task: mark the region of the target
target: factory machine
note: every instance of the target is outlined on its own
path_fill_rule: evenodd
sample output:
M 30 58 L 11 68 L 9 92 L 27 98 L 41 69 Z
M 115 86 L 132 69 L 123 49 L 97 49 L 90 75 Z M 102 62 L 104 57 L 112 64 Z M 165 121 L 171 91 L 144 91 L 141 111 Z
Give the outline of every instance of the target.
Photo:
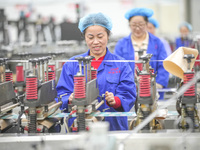
M 26 78 L 24 79 L 26 90 L 23 101 L 20 101 L 21 111 L 26 114 L 26 119 L 21 118 L 21 131 L 26 130 L 30 133 L 37 133 L 37 137 L 30 134 L 27 136 L 11 136 L 5 135 L 0 136 L 0 147 L 4 149 L 19 149 L 23 148 L 30 149 L 69 149 L 77 149 L 84 150 L 88 149 L 127 150 L 135 148 L 142 150 L 158 150 L 162 149 L 169 150 L 174 150 L 178 149 L 185 150 L 189 150 L 198 149 L 200 146 L 199 142 L 200 137 L 199 133 L 190 131 L 199 131 L 199 118 L 197 104 L 199 103 L 199 99 L 197 90 L 196 81 L 180 95 L 179 94 L 178 101 L 176 95 L 172 96 L 174 100 L 169 102 L 176 103 L 177 100 L 177 110 L 179 114 L 179 118 L 176 123 L 176 128 L 168 130 L 159 130 L 157 129 L 163 129 L 162 122 L 156 116 L 149 122 L 145 125 L 143 124 L 150 117 L 159 109 L 157 102 L 157 96 L 155 76 L 153 69 L 149 66 L 149 62 L 152 56 L 151 54 L 140 55 L 140 59 L 142 62 L 142 70 L 137 69 L 137 90 L 138 94 L 137 101 L 135 105 L 137 114 L 133 123 L 132 130 L 126 131 L 122 131 L 108 132 L 108 127 L 105 131 L 102 127 L 104 122 L 97 122 L 101 123 L 94 130 L 92 126 L 94 123 L 88 124 L 92 121 L 91 114 L 97 110 L 100 105 L 104 103 L 103 100 L 99 103 L 97 99 L 99 97 L 103 99 L 103 96 L 99 96 L 99 91 L 96 80 L 96 70 L 91 67 L 91 60 L 94 58 L 90 56 L 76 58 L 79 64 L 79 71 L 74 77 L 74 96 L 71 104 L 69 104 L 69 110 L 71 111 L 68 115 L 66 122 L 73 116 L 78 117 L 74 121 L 73 126 L 69 129 L 76 132 L 88 130 L 89 125 L 89 132 L 82 132 L 74 134 L 70 133 L 63 135 L 59 134 L 38 134 L 39 133 L 48 133 L 52 127 L 61 121 L 55 118 L 48 117 L 55 112 L 62 102 L 62 97 L 57 104 L 54 99 L 56 96 L 54 74 L 49 72 L 54 69 L 48 66 L 49 58 L 47 57 L 43 57 L 36 59 L 30 59 L 29 61 L 32 65 L 33 70 L 27 74 Z M 193 62 L 196 57 L 189 53 L 180 58 L 187 62 L 187 69 L 183 71 L 185 77 L 180 85 L 180 89 L 181 89 L 190 82 L 197 72 L 193 71 L 191 62 Z M 141 129 L 138 134 L 138 128 L 140 125 L 144 125 Z M 124 112 L 118 112 L 117 116 L 120 115 Z M 146 133 L 146 131 L 158 131 L 154 132 Z M 45 69 L 48 76 L 45 77 Z M 1 84 L 4 83 L 2 79 L 1 77 Z M 16 103 L 18 99 L 14 98 Z M 2 62 L 0 66 L 4 66 Z M 168 103 L 168 102 L 167 101 L 162 104 Z M 176 71 L 179 69 L 173 69 Z
M 46 132 L 49 132 L 53 126 L 55 126 L 59 121 L 58 119 L 54 118 L 46 118 L 55 112 L 59 107 L 61 103 L 62 102 L 56 103 L 55 99 L 57 95 L 56 89 L 55 78 L 55 72 L 51 70 L 49 70 L 48 62 L 50 58 L 51 57 L 42 57 L 42 58 L 35 59 L 37 58 L 31 59 L 29 61 L 32 65 L 32 71 L 26 76 L 25 83 L 26 89 L 25 96 L 22 107 L 21 108 L 21 114 L 18 116 L 22 116 L 23 113 L 25 113 L 27 120 L 22 118 L 20 128 L 21 126 L 21 132 L 22 132 L 27 129 L 28 133 Z M 45 69 L 45 65 L 46 67 L 46 72 Z
M 12 71 L 8 70 L 6 70 L 6 65 L 7 59 L 5 58 L 0 58 L 0 118 L 0 133 L 11 133 L 15 132 L 16 119 L 8 119 L 6 116 L 12 113 L 12 110 L 17 107 L 20 106 L 20 101 L 18 101 L 22 98 L 16 96 L 13 86 L 13 80 Z
M 193 84 L 186 90 L 182 96 L 178 98 L 176 107 L 179 114 L 180 116 L 177 125 L 178 128 L 185 130 L 191 129 L 193 131 L 199 131 L 200 123 L 198 111 L 196 106 L 198 102 L 197 87 L 197 83 Z M 181 84 L 180 85 L 188 84 L 187 83 L 194 78 L 195 74 L 195 73 L 191 67 L 191 65 L 190 64 L 192 59 L 195 59 L 195 56 L 192 54 L 185 54 L 183 58 L 187 60 L 187 69 L 184 73 L 184 78 Z
M 198 80 L 197 76 L 198 72 L 195 72 L 195 68 L 194 64 L 196 59 L 198 55 L 198 51 L 199 50 L 190 48 L 184 47 L 180 47 L 180 48 L 176 50 L 176 51 L 163 61 L 164 68 L 169 72 L 174 75 L 180 78 L 182 80 L 180 80 L 178 89 L 179 89 L 190 84 L 191 85 L 187 87 L 183 93 L 176 98 L 176 109 L 178 113 L 178 118 L 175 123 L 175 127 L 173 128 L 177 128 L 183 130 L 188 130 L 195 131 L 199 132 L 199 113 L 198 113 L 200 108 L 198 107 L 199 103 L 199 96 L 197 86 L 199 78 Z M 195 78 L 197 80 L 194 82 Z
M 79 71 L 74 77 L 74 95 L 71 106 L 69 103 L 69 110 L 73 111 L 69 114 L 76 112 L 77 120 L 78 121 L 74 121 L 75 123 L 74 127 L 71 129 L 74 131 L 83 131 L 88 130 L 88 125 L 87 123 L 92 121 L 92 119 L 88 118 L 89 114 L 90 114 L 98 109 L 104 102 L 102 99 L 100 103 L 99 103 L 97 99 L 99 97 L 99 92 L 97 83 L 96 79 L 97 75 L 97 71 L 92 67 L 91 66 L 91 60 L 95 57 L 91 56 L 88 56 L 84 57 L 78 57 L 74 59 L 78 60 L 79 66 Z M 82 69 L 82 62 L 83 64 L 83 71 Z
M 143 120 L 149 116 L 152 112 L 156 110 L 157 106 L 157 102 L 158 98 L 156 88 L 156 82 L 155 78 L 156 74 L 155 75 L 154 70 L 149 64 L 149 62 L 152 56 L 152 54 L 144 54 L 146 55 L 142 55 L 139 57 L 142 62 L 142 64 L 141 71 L 137 65 L 136 70 L 136 75 L 137 95 L 137 99 L 135 105 L 135 110 L 137 114 L 137 116 L 132 122 L 130 128 L 132 129 L 139 125 Z M 160 120 L 154 119 L 151 122 L 145 126 L 142 130 L 148 131 L 152 131 L 157 129 L 161 129 L 163 128 L 161 122 L 158 121 Z

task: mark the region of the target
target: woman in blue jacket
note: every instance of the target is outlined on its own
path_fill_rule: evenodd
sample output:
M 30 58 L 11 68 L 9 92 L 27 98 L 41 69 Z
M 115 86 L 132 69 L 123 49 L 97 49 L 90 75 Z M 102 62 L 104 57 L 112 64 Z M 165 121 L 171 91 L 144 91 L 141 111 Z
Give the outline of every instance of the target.
M 192 27 L 191 24 L 187 23 L 188 22 L 183 22 L 183 23 L 179 25 L 180 37 L 177 37 L 175 42 L 176 48 L 175 50 L 179 48 L 180 47 L 191 47 L 192 43 L 192 39 L 189 37 L 191 36 L 189 36 L 192 31 Z
M 79 29 L 83 34 L 87 45 L 89 49 L 86 53 L 70 58 L 70 60 L 74 60 L 77 57 L 82 56 L 86 56 L 90 55 L 95 57 L 92 61 L 91 65 L 97 69 L 97 80 L 99 91 L 99 95 L 105 94 L 105 102 L 99 109 L 100 111 L 111 112 L 128 112 L 133 107 L 136 97 L 136 89 L 134 81 L 134 76 L 132 71 L 128 63 L 124 62 L 121 57 L 113 54 L 108 50 L 107 45 L 112 25 L 111 21 L 108 17 L 101 13 L 97 13 L 88 15 L 82 18 L 79 23 Z M 64 64 L 56 89 L 59 96 L 67 93 L 67 95 L 62 97 L 62 101 L 63 103 L 61 107 L 62 111 L 64 109 L 68 110 L 68 104 L 72 101 L 73 97 L 74 83 L 74 75 L 76 75 L 79 70 L 78 62 L 69 61 Z M 128 130 L 128 122 L 127 117 L 105 117 L 105 121 L 108 121 L 110 124 L 110 130 Z M 113 62 L 107 61 L 105 60 L 113 60 Z M 121 60 L 123 61 L 114 61 L 116 60 Z
M 164 46 L 160 39 L 152 34 L 147 32 L 147 29 L 148 17 L 151 17 L 153 15 L 153 11 L 151 9 L 145 8 L 134 8 L 129 11 L 125 14 L 125 18 L 129 20 L 129 25 L 131 30 L 131 34 L 130 35 L 119 40 L 115 47 L 114 53 L 120 56 L 121 56 L 127 60 L 138 60 L 139 54 L 137 53 L 141 50 L 145 50 L 142 54 L 148 53 L 153 54 L 153 55 L 150 62 L 151 67 L 154 68 L 155 73 L 157 73 L 156 80 L 156 87 L 159 88 L 163 88 L 167 87 L 169 78 L 169 73 L 164 69 L 162 60 L 164 60 L 167 56 Z M 131 62 L 129 63 L 134 73 L 135 67 L 135 62 Z M 160 99 L 164 99 L 164 93 L 159 93 L 160 95 Z

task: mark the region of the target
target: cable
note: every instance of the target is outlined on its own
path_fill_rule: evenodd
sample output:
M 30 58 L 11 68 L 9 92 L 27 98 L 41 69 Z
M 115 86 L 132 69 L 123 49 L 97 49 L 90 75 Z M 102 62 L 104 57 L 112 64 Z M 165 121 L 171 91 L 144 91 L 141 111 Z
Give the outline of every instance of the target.
M 64 125 L 67 131 L 67 133 L 69 133 L 69 129 L 68 122 L 71 117 L 72 119 L 72 115 L 78 111 L 76 110 L 72 110 L 74 111 L 71 111 L 67 118 L 65 116 L 64 119 Z
M 70 119 L 67 120 L 65 116 L 64 119 L 64 125 L 67 131 L 67 133 L 69 133 L 68 120 Z M 66 117 L 69 118 L 69 117 L 70 116 Z

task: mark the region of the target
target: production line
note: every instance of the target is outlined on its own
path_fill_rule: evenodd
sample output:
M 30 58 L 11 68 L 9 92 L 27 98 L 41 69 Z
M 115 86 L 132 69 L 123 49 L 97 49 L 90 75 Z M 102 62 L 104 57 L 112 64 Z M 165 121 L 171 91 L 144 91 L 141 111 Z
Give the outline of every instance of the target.
M 98 89 L 96 82 L 96 70 L 91 67 L 91 61 L 94 57 L 77 57 L 75 61 L 80 64 L 79 71 L 74 77 L 74 98 L 72 102 L 69 106 L 70 113 L 57 113 L 62 101 L 62 97 L 57 97 L 56 88 L 56 79 L 57 71 L 56 65 L 48 64 L 52 57 L 46 57 L 32 58 L 25 60 L 18 60 L 16 67 L 16 78 L 15 82 L 12 81 L 13 77 L 11 71 L 6 70 L 6 64 L 17 60 L 0 59 L 1 69 L 1 82 L 0 86 L 1 90 L 1 137 L 0 144 L 3 149 L 9 149 L 17 146 L 17 149 L 24 148 L 51 149 L 55 148 L 62 149 L 67 147 L 70 149 L 92 149 L 98 145 L 104 146 L 104 149 L 129 149 L 136 144 L 143 150 L 165 148 L 171 150 L 184 145 L 180 144 L 187 140 L 184 146 L 189 150 L 199 147 L 198 141 L 199 137 L 199 110 L 198 106 L 199 100 L 197 85 L 200 75 L 192 70 L 196 56 L 196 50 L 194 54 L 186 53 L 181 60 L 186 60 L 187 64 L 184 73 L 186 77 L 172 96 L 169 100 L 159 103 L 155 86 L 155 74 L 149 63 L 152 54 L 140 55 L 139 64 L 143 66 L 141 70 L 137 69 L 135 81 L 137 85 L 138 94 L 137 101 L 135 105 L 135 111 L 131 112 L 108 113 L 104 112 L 97 112 L 97 110 L 104 102 L 104 95 L 99 96 Z M 128 116 L 132 118 L 129 131 L 122 131 L 108 132 L 108 125 L 103 124 L 103 117 L 108 117 L 110 116 Z M 165 128 L 165 119 L 170 118 L 171 115 L 174 120 L 170 129 Z M 65 135 L 55 128 L 58 125 L 65 126 L 66 132 L 74 132 Z M 76 116 L 73 127 L 68 127 L 68 120 Z M 166 108 L 176 102 L 176 111 L 166 110 Z M 20 108 L 17 114 L 11 113 L 16 107 Z M 91 146 L 82 146 L 86 142 L 90 142 Z M 102 101 L 98 103 L 97 98 L 101 97 Z M 64 61 L 54 60 L 56 64 Z M 94 138 L 101 140 L 101 142 L 95 142 Z M 59 102 L 57 104 L 54 98 L 58 98 Z M 194 77 L 192 83 L 188 82 Z M 102 138 L 107 138 L 107 141 L 102 140 Z M 82 62 L 84 64 L 84 68 L 81 67 Z M 101 123 L 95 126 L 95 122 Z M 83 68 L 84 75 L 81 73 Z M 146 145 L 142 144 L 145 140 Z M 59 147 L 56 143 L 60 142 Z M 133 144 L 132 140 L 136 141 Z
M 200 41 L 199 22 L 193 18 L 198 18 L 198 1 L 184 0 L 173 1 L 165 0 L 161 2 L 157 0 L 151 2 L 134 0 L 97 1 L 85 0 L 75 1 L 47 1 L 29 2 L 21 0 L 16 2 L 2 1 L 0 11 L 0 150 L 26 149 L 35 150 L 135 150 L 195 150 L 200 148 L 200 70 Z
M 16 113 L 11 113 L 12 109 L 1 114 L 2 120 L 10 120 L 14 121 L 1 131 L 4 133 L 16 133 L 25 135 L 50 133 L 60 133 L 63 126 L 66 133 L 92 131 L 93 122 L 105 122 L 106 119 L 110 121 L 110 126 L 113 130 L 128 129 L 125 118 L 129 115 L 129 130 L 135 133 L 150 133 L 168 132 L 164 120 L 172 114 L 174 115 L 174 121 L 170 128 L 184 132 L 199 132 L 199 115 L 197 106 L 199 102 L 199 98 L 196 85 L 198 82 L 197 76 L 198 67 L 193 70 L 194 63 L 198 54 L 198 50 L 182 47 L 164 60 L 157 60 L 154 58 L 162 59 L 161 54 L 158 54 L 159 57 L 155 57 L 156 54 L 146 53 L 146 48 L 138 50 L 139 60 L 121 60 L 109 52 L 106 45 L 103 45 L 104 49 L 101 51 L 100 46 L 90 47 L 92 55 L 85 53 L 69 60 L 65 58 L 72 57 L 68 54 L 76 55 L 69 43 L 64 41 L 56 44 L 65 51 L 58 52 L 52 45 L 49 45 L 45 42 L 41 42 L 38 49 L 27 41 L 19 46 L 15 51 L 12 58 L 8 60 L 3 58 L 1 60 L 1 68 L 2 83 L 10 82 L 13 83 L 2 95 L 7 95 L 7 91 L 13 91 L 12 97 L 8 97 L 9 101 L 13 103 L 21 109 Z M 112 88 L 119 88 L 117 92 L 123 95 L 119 101 L 124 101 L 123 107 L 115 107 L 108 102 L 108 90 L 115 91 L 103 86 L 107 86 L 97 82 L 97 69 L 93 69 L 92 61 L 94 61 L 96 50 L 102 52 L 104 55 L 108 54 L 111 60 L 104 60 L 108 65 L 109 73 L 104 69 L 103 76 L 106 72 L 110 76 L 115 73 L 116 80 L 111 82 L 106 78 L 102 79 Z M 177 81 L 177 88 L 169 100 L 159 106 L 159 97 L 160 95 L 156 80 L 162 76 L 167 78 L 162 81 L 168 81 L 168 72 L 182 79 Z M 7 63 L 12 63 L 16 63 L 15 73 L 16 77 L 14 82 L 13 79 L 11 69 L 7 67 Z M 176 103 L 176 113 L 172 113 L 171 110 L 167 110 L 168 105 Z M 98 17 L 108 19 L 101 13 L 90 15 L 89 18 L 93 17 L 99 21 Z M 79 25 L 80 31 L 84 34 L 85 28 L 84 20 Z M 135 101 L 135 107 L 129 113 L 124 110 L 130 110 Z M 135 80 L 132 72 L 133 70 L 136 63 Z M 108 24 L 105 29 L 111 30 L 112 25 Z M 173 58 L 179 56 L 179 62 L 175 62 Z M 127 66 L 123 68 L 123 63 L 127 65 L 129 61 L 131 68 Z M 166 82 L 160 82 L 160 86 L 165 87 Z M 187 86 L 182 92 L 177 89 Z M 112 69 L 109 65 L 109 61 L 114 64 Z M 165 50 L 161 48 L 161 53 L 165 54 Z M 89 41 L 93 42 L 93 38 L 89 38 L 87 42 Z M 65 48 L 71 49 L 70 54 Z M 100 113 L 98 109 L 103 106 Z M 100 91 L 102 87 L 106 91 Z M 8 128 L 12 128 L 12 132 L 8 130 Z M 6 68 L 10 69 L 8 74 Z M 88 42 L 86 46 L 91 46 Z M 67 60 L 62 61 L 62 57 Z M 117 65 L 117 60 L 121 65 Z M 91 28 L 93 32 L 97 31 Z M 37 53 L 38 50 L 43 53 Z M 17 57 L 19 60 L 13 60 Z M 61 75 L 58 72 L 63 71 Z M 189 81 L 193 79 L 192 84 Z M 78 55 L 81 52 L 77 51 Z M 128 89 L 127 85 L 131 86 Z M 111 117 L 116 119 L 111 120 Z M 119 87 L 115 86 L 121 84 Z M 126 100 L 130 101 L 126 103 Z

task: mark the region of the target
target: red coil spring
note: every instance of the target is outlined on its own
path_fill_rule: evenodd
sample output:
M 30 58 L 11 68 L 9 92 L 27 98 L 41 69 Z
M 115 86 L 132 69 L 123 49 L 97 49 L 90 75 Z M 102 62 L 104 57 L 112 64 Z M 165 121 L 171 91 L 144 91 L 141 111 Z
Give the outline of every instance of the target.
M 48 65 L 49 69 L 50 67 L 52 71 L 55 71 L 55 65 Z
M 184 94 L 184 96 L 195 96 L 195 84 L 193 84 L 193 86 L 192 84 L 188 90 L 187 88 L 187 90 Z M 188 74 L 184 74 L 184 84 L 186 84 L 194 77 L 194 73 L 188 73 L 190 74 L 186 73 Z
M 9 72 L 5 72 L 5 75 L 6 81 L 12 81 L 13 83 L 13 74 L 10 70 Z
M 77 98 L 85 98 L 86 96 L 86 92 L 85 77 L 83 76 L 74 76 L 74 97 Z
M 55 80 L 55 71 L 48 71 L 48 81 L 53 80 Z M 45 74 L 45 81 L 47 81 L 46 75 L 46 71 Z
M 55 80 L 55 71 L 49 71 L 48 74 L 48 80 L 50 81 L 51 80 Z
M 147 75 L 139 75 L 139 84 L 140 82 L 139 91 L 140 97 L 149 97 L 151 94 L 151 80 L 150 82 L 151 78 L 149 74 Z
M 37 100 L 38 98 L 38 93 L 37 86 L 38 88 L 37 83 L 37 77 L 27 77 L 26 80 L 26 99 Z
M 16 66 L 16 81 L 19 82 L 24 82 L 24 72 L 23 67 L 21 64 L 20 66 Z
M 97 78 L 97 70 L 91 70 L 91 78 L 92 80 Z

